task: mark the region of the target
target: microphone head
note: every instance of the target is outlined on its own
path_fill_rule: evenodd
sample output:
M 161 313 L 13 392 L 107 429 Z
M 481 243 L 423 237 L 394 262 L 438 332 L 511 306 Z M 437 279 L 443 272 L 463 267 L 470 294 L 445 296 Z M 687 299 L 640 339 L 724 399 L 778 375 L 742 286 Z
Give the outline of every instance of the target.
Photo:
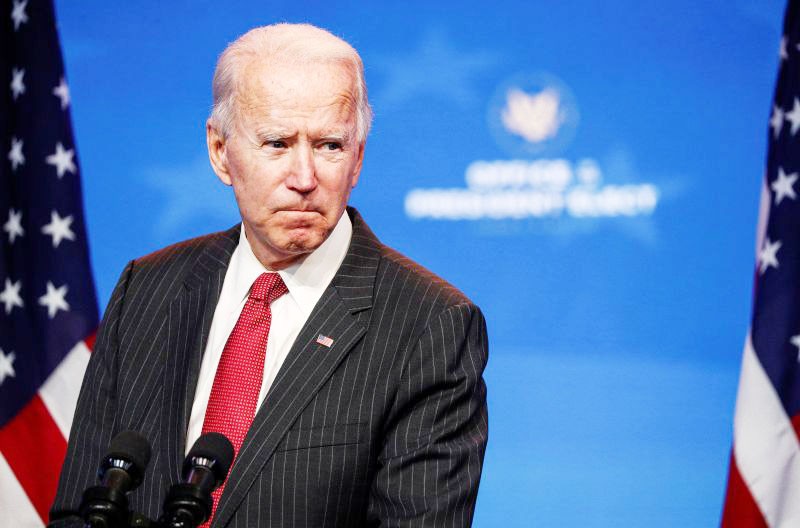
M 134 483 L 133 487 L 138 486 L 141 482 L 142 477 L 151 457 L 151 448 L 148 442 L 142 435 L 137 432 L 128 430 L 120 432 L 112 439 L 108 453 L 105 457 L 100 471 L 102 477 L 106 470 L 112 467 L 120 467 L 129 473 Z M 119 461 L 125 461 L 121 465 Z
M 230 441 L 222 434 L 215 432 L 210 432 L 200 436 L 187 455 L 183 465 L 183 471 L 185 476 L 196 463 L 192 460 L 202 459 L 206 459 L 208 468 L 213 472 L 214 476 L 218 483 L 223 482 L 227 476 L 235 455 L 233 447 Z

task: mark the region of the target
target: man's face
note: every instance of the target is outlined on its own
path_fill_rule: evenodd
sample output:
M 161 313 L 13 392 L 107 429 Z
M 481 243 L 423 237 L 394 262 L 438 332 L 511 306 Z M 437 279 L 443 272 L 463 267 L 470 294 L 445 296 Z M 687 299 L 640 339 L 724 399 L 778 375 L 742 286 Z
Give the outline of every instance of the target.
M 230 134 L 226 139 L 209 124 L 206 130 L 211 163 L 224 184 L 232 185 L 249 241 L 257 258 L 270 269 L 281 269 L 314 250 L 324 242 L 336 225 L 346 205 L 352 188 L 356 185 L 363 158 L 363 144 L 356 139 L 356 106 L 351 73 L 342 66 L 332 63 L 313 63 L 301 65 L 291 63 L 252 61 L 240 72 L 240 83 L 235 97 L 236 117 Z

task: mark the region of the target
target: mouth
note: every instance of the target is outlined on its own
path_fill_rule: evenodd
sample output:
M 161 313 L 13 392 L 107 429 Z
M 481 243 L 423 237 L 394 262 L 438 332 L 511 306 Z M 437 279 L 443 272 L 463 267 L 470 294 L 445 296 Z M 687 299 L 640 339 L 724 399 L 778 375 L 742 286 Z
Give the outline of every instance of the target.
M 322 214 L 315 209 L 301 208 L 287 208 L 285 209 L 280 209 L 279 212 L 291 214 Z
M 279 213 L 283 220 L 283 224 L 287 227 L 296 229 L 309 227 L 318 223 L 318 217 L 323 215 L 322 213 L 314 209 L 298 208 L 288 208 L 284 209 L 280 209 Z
M 297 212 L 313 212 L 318 210 L 318 208 L 315 204 L 310 201 L 302 201 L 280 205 L 274 207 L 274 211 Z

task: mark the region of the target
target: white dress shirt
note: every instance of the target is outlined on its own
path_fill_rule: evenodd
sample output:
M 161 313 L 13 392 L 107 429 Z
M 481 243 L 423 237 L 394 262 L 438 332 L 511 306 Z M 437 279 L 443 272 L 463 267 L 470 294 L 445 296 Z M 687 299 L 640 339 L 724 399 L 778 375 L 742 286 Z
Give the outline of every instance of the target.
M 348 249 L 352 233 L 352 224 L 345 211 L 333 231 L 321 246 L 298 262 L 278 272 L 286 285 L 289 292 L 271 303 L 272 316 L 268 339 L 262 384 L 258 401 L 259 408 L 304 324 L 343 261 Z M 211 325 L 204 355 L 202 360 L 186 438 L 186 453 L 190 450 L 201 433 L 207 406 L 216 372 L 225 344 L 247 300 L 251 286 L 258 276 L 268 270 L 258 261 L 251 248 L 242 225 L 239 243 L 230 260 Z

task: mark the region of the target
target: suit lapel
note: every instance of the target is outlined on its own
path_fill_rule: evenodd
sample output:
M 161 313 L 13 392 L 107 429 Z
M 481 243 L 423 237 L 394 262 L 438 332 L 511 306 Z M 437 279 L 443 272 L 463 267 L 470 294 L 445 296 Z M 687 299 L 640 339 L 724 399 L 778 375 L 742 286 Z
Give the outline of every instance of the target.
M 199 372 L 200 364 L 229 260 L 238 242 L 239 230 L 238 226 L 212 237 L 207 247 L 202 249 L 195 262 L 187 273 L 181 291 L 169 306 L 167 317 L 168 324 L 167 349 L 164 366 L 164 396 L 162 404 L 161 454 L 167 465 L 167 474 L 171 485 L 178 481 L 186 447 L 186 433 Z
M 318 303 L 298 336 L 254 420 L 230 474 L 213 523 L 214 527 L 225 526 L 293 423 L 345 357 L 366 332 L 379 258 L 378 242 L 354 209 L 348 209 L 353 222 L 353 234 L 348 252 L 336 275 Z M 319 335 L 333 340 L 329 347 L 317 342 Z

